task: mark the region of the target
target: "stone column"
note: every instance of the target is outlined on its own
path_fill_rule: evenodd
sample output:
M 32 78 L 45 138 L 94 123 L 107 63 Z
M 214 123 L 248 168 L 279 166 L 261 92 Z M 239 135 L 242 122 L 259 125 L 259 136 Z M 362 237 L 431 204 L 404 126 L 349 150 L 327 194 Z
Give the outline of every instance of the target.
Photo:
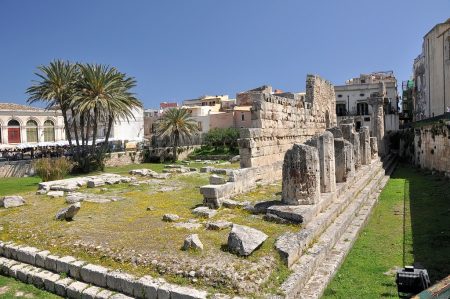
M 357 169 L 361 166 L 360 147 L 360 142 L 359 133 L 355 132 L 354 129 L 354 125 L 353 123 L 351 124 L 343 124 L 341 125 L 341 129 L 343 134 L 343 138 L 350 142 L 352 144 L 353 148 L 353 154 L 354 168 Z
M 377 138 L 377 145 L 380 155 L 384 155 L 384 147 L 383 143 L 384 135 L 384 109 L 383 111 L 384 98 L 382 97 L 372 96 L 374 97 L 370 97 L 368 102 L 372 107 L 372 116 L 373 130 L 372 135 Z
M 318 150 L 314 147 L 303 144 L 294 144 L 293 148 L 287 151 L 285 155 L 283 165 L 282 188 L 282 201 L 284 204 L 295 205 L 309 205 L 318 203 L 320 199 L 320 168 Z
M 361 164 L 363 165 L 367 165 L 371 163 L 371 155 L 370 136 L 370 132 L 369 127 L 365 126 L 364 126 L 360 128 L 359 136 L 360 138 L 361 159 Z
M 336 188 L 335 169 L 335 162 L 334 139 L 333 134 L 327 131 L 320 135 L 308 140 L 305 144 L 316 147 L 318 151 L 320 167 L 320 184 L 322 193 L 335 192 Z
M 377 157 L 378 153 L 378 147 L 377 138 L 375 137 L 370 137 L 371 156 L 372 158 L 373 159 Z
M 348 178 L 354 176 L 353 148 L 352 144 L 348 141 L 342 138 L 334 138 L 335 160 L 335 174 L 336 182 L 346 182 Z

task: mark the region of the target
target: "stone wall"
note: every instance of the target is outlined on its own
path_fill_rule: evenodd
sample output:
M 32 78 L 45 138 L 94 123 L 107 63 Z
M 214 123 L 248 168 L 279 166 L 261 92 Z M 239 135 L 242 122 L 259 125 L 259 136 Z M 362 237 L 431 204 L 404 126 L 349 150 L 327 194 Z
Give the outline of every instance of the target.
M 256 167 L 282 161 L 287 150 L 291 148 L 293 144 L 297 143 L 301 144 L 313 136 L 324 131 L 328 128 L 336 125 L 335 100 L 334 87 L 327 81 L 315 75 L 308 75 L 306 81 L 306 93 L 304 97 L 297 94 L 284 94 L 280 95 L 272 94 L 271 86 L 265 86 L 238 94 L 237 101 L 240 105 L 251 105 L 252 128 L 241 129 L 240 134 L 239 146 L 242 168 Z
M 34 173 L 34 172 L 31 161 L 29 160 L 25 160 L 21 161 L 14 161 L 0 162 L 0 177 L 22 177 L 35 174 Z
M 445 172 L 450 176 L 450 121 L 442 122 L 443 121 L 423 126 L 414 129 L 414 135 L 413 144 L 414 148 L 412 152 L 412 159 L 416 165 L 427 169 Z M 413 141 L 405 137 L 409 135 L 404 130 L 401 145 L 400 155 L 405 156 L 405 148 L 409 148 L 405 142 L 410 143 Z
M 133 164 L 138 164 L 142 162 L 142 152 L 139 152 L 132 151 L 128 152 L 116 152 L 108 154 L 106 159 L 105 160 L 105 166 L 108 167 L 115 167 L 128 165 Z

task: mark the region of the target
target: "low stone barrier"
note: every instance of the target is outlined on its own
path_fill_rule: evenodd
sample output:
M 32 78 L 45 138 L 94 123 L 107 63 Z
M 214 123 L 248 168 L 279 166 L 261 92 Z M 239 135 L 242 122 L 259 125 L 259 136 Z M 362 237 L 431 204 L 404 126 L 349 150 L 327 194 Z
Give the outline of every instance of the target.
M 59 257 L 55 255 L 51 255 L 49 251 L 43 251 L 33 247 L 18 245 L 11 242 L 0 241 L 0 274 L 7 275 L 32 284 L 63 297 L 76 298 L 107 298 L 111 299 L 126 298 L 154 298 L 203 299 L 207 297 L 207 292 L 187 287 L 170 284 L 161 279 L 155 279 L 150 276 L 136 277 L 126 273 L 109 269 L 102 266 L 90 264 L 70 256 Z

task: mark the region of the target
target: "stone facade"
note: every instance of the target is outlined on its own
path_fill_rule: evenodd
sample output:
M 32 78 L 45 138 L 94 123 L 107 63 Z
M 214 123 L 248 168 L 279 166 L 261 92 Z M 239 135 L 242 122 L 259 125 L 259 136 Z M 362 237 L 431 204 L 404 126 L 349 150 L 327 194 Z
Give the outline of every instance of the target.
M 306 96 L 296 96 L 299 94 L 285 94 L 279 95 L 273 94 L 270 85 L 238 94 L 237 101 L 239 105 L 251 105 L 252 127 L 241 129 L 240 134 L 239 146 L 242 168 L 256 167 L 282 161 L 287 150 L 291 148 L 294 143 L 301 144 L 313 136 L 336 124 L 335 103 L 334 87 L 327 81 L 315 75 L 308 75 L 306 81 Z
M 287 151 L 284 159 L 283 168 L 282 197 L 282 203 L 292 205 L 316 204 L 320 198 L 320 169 L 319 156 L 317 148 L 308 145 L 300 144 L 295 144 L 292 149 Z

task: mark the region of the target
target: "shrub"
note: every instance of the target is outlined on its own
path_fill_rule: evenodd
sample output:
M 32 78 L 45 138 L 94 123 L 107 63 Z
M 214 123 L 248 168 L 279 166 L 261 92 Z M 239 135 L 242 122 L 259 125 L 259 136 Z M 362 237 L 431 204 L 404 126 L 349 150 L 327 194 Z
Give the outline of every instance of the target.
M 33 166 L 37 175 L 44 181 L 49 181 L 53 180 L 62 179 L 72 170 L 73 164 L 68 158 L 63 157 L 59 158 L 44 158 L 34 161 Z
M 210 146 L 215 148 L 216 150 L 221 147 L 224 148 L 228 148 L 232 151 L 236 150 L 238 145 L 237 141 L 239 137 L 239 131 L 234 128 L 215 128 L 206 133 L 204 139 L 204 145 Z

